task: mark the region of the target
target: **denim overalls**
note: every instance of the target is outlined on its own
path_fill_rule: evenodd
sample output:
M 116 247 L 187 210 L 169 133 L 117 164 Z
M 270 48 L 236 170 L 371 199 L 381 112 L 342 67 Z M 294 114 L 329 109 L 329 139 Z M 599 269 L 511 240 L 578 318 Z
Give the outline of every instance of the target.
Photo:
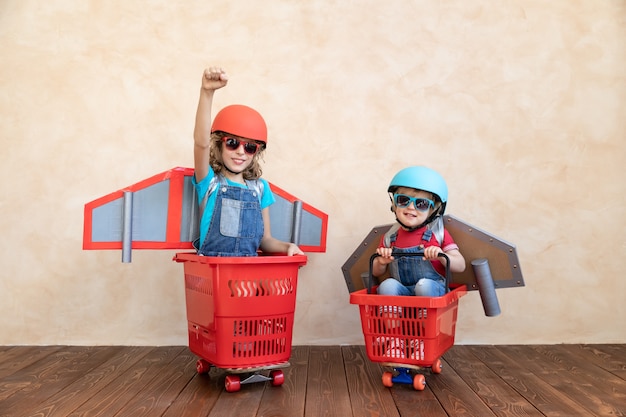
M 386 295 L 419 295 L 440 296 L 445 295 L 446 291 L 445 284 L 445 278 L 435 270 L 430 260 L 425 260 L 420 256 L 413 256 L 403 257 L 400 255 L 394 255 L 394 260 L 390 265 L 390 271 L 391 277 L 395 278 L 402 286 L 389 282 L 385 284 L 386 280 L 380 285 L 378 293 Z M 421 245 L 407 248 L 400 248 L 394 247 L 394 253 L 414 253 L 423 252 Z M 421 239 L 426 242 L 430 241 L 432 234 L 432 230 L 427 230 Z M 417 284 L 422 279 L 428 280 Z M 416 290 L 416 286 L 424 287 Z
M 215 191 L 217 193 L 215 207 L 206 238 L 202 244 L 198 253 L 207 256 L 256 256 L 264 231 L 264 227 L 261 209 L 259 192 L 253 185 L 251 181 L 246 181 L 247 188 L 229 185 L 224 177 L 219 174 L 219 184 Z

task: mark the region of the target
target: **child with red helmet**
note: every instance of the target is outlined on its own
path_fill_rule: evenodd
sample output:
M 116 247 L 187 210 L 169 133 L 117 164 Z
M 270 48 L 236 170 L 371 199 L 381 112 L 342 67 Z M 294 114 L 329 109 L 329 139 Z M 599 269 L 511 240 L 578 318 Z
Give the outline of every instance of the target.
M 197 244 L 198 253 L 207 256 L 255 256 L 258 250 L 289 255 L 304 254 L 295 244 L 278 240 L 271 235 L 269 207 L 275 200 L 268 183 L 261 177 L 262 171 L 258 159 L 267 146 L 267 129 L 264 119 L 256 110 L 244 105 L 231 105 L 221 109 L 211 124 L 211 110 L 214 92 L 228 83 L 228 76 L 221 67 L 209 67 L 203 74 L 194 130 L 194 176 L 192 180 L 200 203 L 200 234 Z

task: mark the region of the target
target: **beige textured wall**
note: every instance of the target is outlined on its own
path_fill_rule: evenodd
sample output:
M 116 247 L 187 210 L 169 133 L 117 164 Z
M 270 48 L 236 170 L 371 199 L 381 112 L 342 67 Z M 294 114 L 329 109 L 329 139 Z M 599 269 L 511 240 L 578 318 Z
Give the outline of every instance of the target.
M 132 0 L 47 2 L 6 0 L 0 2 L 0 222 L 2 234 L 0 257 L 0 344 L 186 344 L 182 267 L 170 261 L 174 251 L 134 251 L 132 264 L 122 264 L 119 251 L 81 251 L 84 203 L 175 166 L 192 166 L 192 128 L 201 72 L 206 65 L 220 64 L 228 70 L 232 82 L 216 96 L 216 107 L 240 101 L 259 109 L 268 121 L 271 136 L 263 176 L 329 214 L 328 252 L 310 255 L 308 265 L 301 270 L 294 337 L 297 344 L 362 343 L 357 307 L 350 304 L 340 267 L 373 226 L 392 222 L 385 191 L 392 174 L 408 164 L 425 163 L 445 174 L 450 188 L 449 212 L 517 245 L 527 287 L 499 291 L 502 315 L 486 319 L 476 292 L 461 300 L 456 343 L 509 343 L 626 342 L 625 272 L 626 54 L 626 2 L 621 0 L 379 1 L 154 1 L 149 3 Z

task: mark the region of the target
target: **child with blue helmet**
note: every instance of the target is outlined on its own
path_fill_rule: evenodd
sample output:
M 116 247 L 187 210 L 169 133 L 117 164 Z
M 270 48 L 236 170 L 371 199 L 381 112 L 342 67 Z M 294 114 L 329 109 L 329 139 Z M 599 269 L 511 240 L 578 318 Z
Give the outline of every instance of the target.
M 438 172 L 423 166 L 413 166 L 401 170 L 392 179 L 388 189 L 392 205 L 391 210 L 395 215 L 399 227 L 394 228 L 392 234 L 384 236 L 377 250 L 378 257 L 374 261 L 372 273 L 377 277 L 383 276 L 390 264 L 391 277 L 383 281 L 378 288 L 378 294 L 389 295 L 443 296 L 447 291 L 445 284 L 445 258 L 437 256 L 442 253 L 448 256 L 450 272 L 463 272 L 466 266 L 465 260 L 451 236 L 443 226 L 442 218 L 447 203 L 448 191 L 446 183 Z M 392 256 L 392 250 L 395 254 L 424 252 L 424 257 L 408 257 Z
M 445 258 L 439 256 L 440 252 L 446 254 L 451 272 L 462 272 L 465 268 L 465 260 L 451 236 L 444 228 L 442 219 L 447 202 L 448 190 L 445 181 L 435 170 L 422 166 L 413 166 L 401 170 L 392 179 L 388 189 L 392 205 L 391 210 L 395 215 L 397 223 L 382 238 L 376 252 L 379 256 L 374 259 L 371 273 L 377 277 L 382 277 L 390 268 L 390 277 L 382 281 L 376 292 L 381 295 L 402 296 L 427 296 L 432 297 L 443 296 L 447 292 L 445 276 Z M 378 342 L 384 344 L 385 356 L 389 357 L 391 362 L 403 358 L 408 354 L 418 359 L 423 357 L 423 345 L 415 345 L 417 339 L 409 338 L 409 344 L 405 343 L 405 337 L 382 337 Z M 399 319 L 404 313 L 401 307 L 389 306 L 381 308 L 381 313 L 385 318 L 385 327 L 396 328 L 402 325 Z M 423 253 L 423 256 L 402 256 L 403 253 Z

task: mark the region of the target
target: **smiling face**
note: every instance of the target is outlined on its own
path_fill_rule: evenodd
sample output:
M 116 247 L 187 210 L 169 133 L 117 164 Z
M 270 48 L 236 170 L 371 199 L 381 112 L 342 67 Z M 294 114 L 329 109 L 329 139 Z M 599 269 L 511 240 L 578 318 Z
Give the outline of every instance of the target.
M 393 210 L 395 213 L 397 218 L 401 224 L 408 228 L 416 227 L 423 223 L 432 213 L 435 207 L 431 207 L 426 211 L 417 210 L 413 201 L 412 201 L 405 207 L 399 207 L 393 202 Z M 394 194 L 403 194 L 415 198 L 424 198 L 429 200 L 433 200 L 433 195 L 428 192 L 405 187 L 398 187 L 394 192 Z
M 242 183 L 246 180 L 256 180 L 262 176 L 262 169 L 260 163 L 266 145 L 264 142 L 254 141 L 230 134 L 222 132 L 214 132 L 211 136 L 209 165 L 214 170 L 215 174 L 221 174 L 233 181 Z M 251 142 L 255 142 L 259 145 L 255 154 L 250 154 L 251 148 L 248 148 L 249 152 L 245 152 L 245 145 L 241 145 L 242 141 Z M 227 142 L 227 138 L 236 139 L 238 143 L 234 150 L 234 141 Z
M 230 135 L 222 137 L 221 156 L 222 162 L 226 168 L 227 172 L 226 176 L 230 176 L 235 177 L 244 172 L 252 163 L 255 157 L 255 153 L 261 149 L 261 146 L 258 146 L 256 142 L 239 137 Z M 250 144 L 257 145 L 256 150 L 254 146 L 250 147 Z

